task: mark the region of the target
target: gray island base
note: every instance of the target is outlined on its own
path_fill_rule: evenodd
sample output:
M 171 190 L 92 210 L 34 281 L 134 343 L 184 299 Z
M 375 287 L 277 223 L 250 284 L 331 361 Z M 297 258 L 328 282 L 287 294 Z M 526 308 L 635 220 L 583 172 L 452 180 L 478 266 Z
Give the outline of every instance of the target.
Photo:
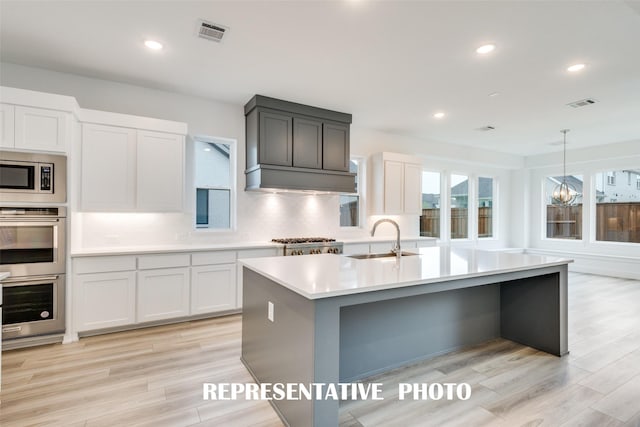
M 571 260 L 445 248 L 423 248 L 419 256 L 381 264 L 376 260 L 354 260 L 336 255 L 317 255 L 246 260 L 243 273 L 243 300 L 242 361 L 258 383 L 347 383 L 464 347 L 501 337 L 559 356 L 567 355 L 567 264 Z M 270 400 L 285 423 L 292 426 L 338 426 L 339 400 Z M 468 257 L 466 274 L 455 265 L 456 259 Z M 273 321 L 268 319 L 268 303 L 273 304 Z M 434 255 L 439 269 L 436 273 L 432 271 Z M 294 258 L 303 264 L 297 267 L 288 259 Z

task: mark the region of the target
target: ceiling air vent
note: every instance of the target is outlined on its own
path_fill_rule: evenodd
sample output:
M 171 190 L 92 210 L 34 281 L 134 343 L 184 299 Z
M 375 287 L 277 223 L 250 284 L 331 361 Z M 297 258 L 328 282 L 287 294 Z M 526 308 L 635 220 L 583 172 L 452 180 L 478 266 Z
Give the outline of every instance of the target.
M 481 128 L 477 128 L 474 130 L 483 131 L 490 131 L 495 130 L 495 127 L 490 125 L 486 125 L 488 126 L 479 127 Z
M 224 26 L 203 20 L 198 21 L 198 36 L 205 39 L 217 42 L 220 42 L 225 34 L 230 28 Z
M 575 108 L 583 107 L 589 105 L 596 103 L 596 100 L 589 98 L 588 98 L 565 104 L 568 106 Z

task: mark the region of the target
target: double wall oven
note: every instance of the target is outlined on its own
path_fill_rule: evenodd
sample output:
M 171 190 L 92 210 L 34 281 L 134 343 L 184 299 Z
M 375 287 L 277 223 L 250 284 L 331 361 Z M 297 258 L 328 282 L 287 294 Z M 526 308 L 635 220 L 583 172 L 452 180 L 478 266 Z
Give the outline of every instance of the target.
M 65 332 L 64 314 L 65 310 L 66 224 L 66 209 L 62 207 L 2 207 L 0 211 L 0 271 L 11 273 L 11 277 L 3 281 L 2 340 Z
M 2 340 L 9 340 L 63 333 L 65 328 L 66 211 L 66 207 L 58 206 L 66 202 L 66 157 L 61 155 L 0 151 L 0 199 L 4 205 L 0 209 L 0 272 L 8 272 L 12 275 L 2 283 Z

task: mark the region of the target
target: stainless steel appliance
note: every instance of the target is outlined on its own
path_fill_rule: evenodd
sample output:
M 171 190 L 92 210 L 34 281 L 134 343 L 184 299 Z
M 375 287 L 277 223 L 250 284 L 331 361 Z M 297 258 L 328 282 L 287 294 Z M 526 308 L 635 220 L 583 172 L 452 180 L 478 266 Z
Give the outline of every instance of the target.
M 315 237 L 308 237 L 306 238 L 284 238 L 272 239 L 272 242 L 283 244 L 282 254 L 286 256 L 298 255 L 321 254 L 325 253 L 342 254 L 343 250 L 343 243 L 331 238 Z
M 66 253 L 66 209 L 62 207 L 31 207 L 13 208 L 1 207 L 0 212 L 0 272 L 9 272 L 12 276 L 3 282 L 2 338 L 6 339 L 64 332 L 64 316 Z
M 41 275 L 64 274 L 66 266 L 66 207 L 26 207 L 16 208 L 0 207 L 0 271 L 10 272 L 12 277 Z
M 37 153 L 27 153 L 7 151 L 0 151 L 0 197 L 6 202 L 64 203 L 66 199 L 66 157 L 61 155 L 53 155 Z
M 65 274 L 48 276 L 12 277 L 4 281 L 2 287 L 3 300 L 2 313 L 2 340 L 50 334 L 61 333 L 65 331 Z

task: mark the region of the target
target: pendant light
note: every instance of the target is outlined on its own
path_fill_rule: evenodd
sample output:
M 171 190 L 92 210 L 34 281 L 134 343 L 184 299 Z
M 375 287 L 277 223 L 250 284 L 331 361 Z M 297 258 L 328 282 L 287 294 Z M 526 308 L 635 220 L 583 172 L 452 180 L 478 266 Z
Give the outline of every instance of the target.
M 577 193 L 574 187 L 567 182 L 566 167 L 566 135 L 569 129 L 560 130 L 562 131 L 564 137 L 563 140 L 563 173 L 562 182 L 554 188 L 553 192 L 552 197 L 555 201 L 563 205 L 568 205 L 572 203 L 577 197 Z

